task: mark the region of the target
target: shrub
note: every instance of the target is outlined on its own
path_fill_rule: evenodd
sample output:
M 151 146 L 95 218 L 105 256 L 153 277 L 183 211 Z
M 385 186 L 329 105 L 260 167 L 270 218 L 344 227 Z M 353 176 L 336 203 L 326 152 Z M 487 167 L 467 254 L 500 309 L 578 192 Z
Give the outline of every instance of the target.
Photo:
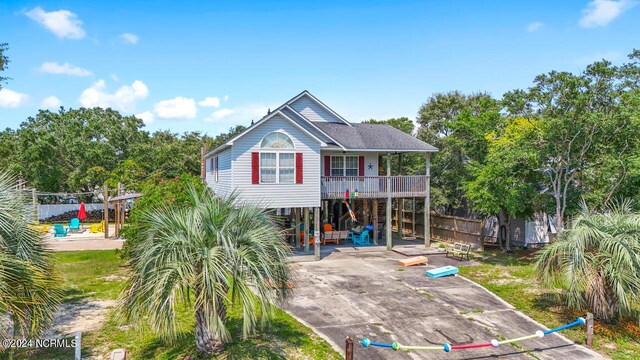
M 179 207 L 185 205 L 191 205 L 193 201 L 187 190 L 189 186 L 193 186 L 198 191 L 204 190 L 205 185 L 200 178 L 189 174 L 182 174 L 170 179 L 166 179 L 152 178 L 146 181 L 142 188 L 141 192 L 143 195 L 135 204 L 130 212 L 128 221 L 122 229 L 122 233 L 126 240 L 123 247 L 123 253 L 124 257 L 128 257 L 133 247 L 143 239 L 140 238 L 142 227 L 141 220 L 143 216 L 151 210 L 162 206 L 175 207 Z

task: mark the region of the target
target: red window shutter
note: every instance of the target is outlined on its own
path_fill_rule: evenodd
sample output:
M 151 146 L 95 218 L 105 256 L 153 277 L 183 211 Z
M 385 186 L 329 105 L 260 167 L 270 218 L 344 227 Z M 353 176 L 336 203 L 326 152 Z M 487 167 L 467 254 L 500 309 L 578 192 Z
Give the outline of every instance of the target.
M 296 184 L 302 184 L 303 182 L 303 154 L 301 153 L 296 153 L 295 156 L 295 162 L 296 180 Z
M 330 161 L 331 160 L 330 156 L 324 156 L 324 176 L 331 176 Z
M 359 166 L 358 164 L 359 172 L 359 176 L 364 176 L 365 172 L 365 160 L 364 156 L 359 156 Z
M 259 161 L 260 161 L 258 152 L 252 152 L 252 184 L 259 184 L 260 174 Z

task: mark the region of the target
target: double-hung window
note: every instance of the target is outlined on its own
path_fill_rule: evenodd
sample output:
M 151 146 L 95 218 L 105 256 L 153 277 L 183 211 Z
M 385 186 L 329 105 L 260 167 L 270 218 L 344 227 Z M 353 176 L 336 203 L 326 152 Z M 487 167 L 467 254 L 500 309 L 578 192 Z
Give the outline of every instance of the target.
M 336 156 L 331 156 L 331 176 L 358 176 L 359 170 L 359 156 L 350 156 L 338 155 Z
M 210 169 L 213 179 L 214 182 L 218 182 L 219 166 L 219 158 L 220 157 L 216 156 L 210 159 Z

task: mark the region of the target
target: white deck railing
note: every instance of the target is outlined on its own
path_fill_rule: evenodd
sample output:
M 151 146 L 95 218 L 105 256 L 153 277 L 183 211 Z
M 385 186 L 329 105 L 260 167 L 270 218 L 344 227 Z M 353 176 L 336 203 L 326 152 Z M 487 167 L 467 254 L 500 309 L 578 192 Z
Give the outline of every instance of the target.
M 329 176 L 321 177 L 321 195 L 323 199 L 344 199 L 346 190 L 353 191 L 358 190 L 358 198 L 387 198 L 387 189 L 389 189 L 393 198 L 406 197 L 424 197 L 427 193 L 427 175 L 419 175 L 417 176 L 352 176 L 348 177 L 340 176 Z

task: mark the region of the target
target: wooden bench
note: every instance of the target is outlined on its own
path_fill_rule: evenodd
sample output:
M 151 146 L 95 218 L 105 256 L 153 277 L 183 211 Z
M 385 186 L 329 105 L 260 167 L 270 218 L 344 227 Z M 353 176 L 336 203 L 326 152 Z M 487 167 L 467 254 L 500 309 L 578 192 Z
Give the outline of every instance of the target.
M 461 261 L 465 256 L 468 261 L 469 259 L 469 254 L 471 246 L 470 244 L 459 243 L 455 243 L 452 245 L 450 244 L 447 246 L 446 257 L 448 257 L 450 253 L 454 258 L 459 257 Z
M 349 237 L 349 231 L 344 230 L 346 231 L 325 231 L 321 241 L 322 245 L 330 242 L 339 245 L 340 241 L 341 240 L 345 239 L 346 241 Z

